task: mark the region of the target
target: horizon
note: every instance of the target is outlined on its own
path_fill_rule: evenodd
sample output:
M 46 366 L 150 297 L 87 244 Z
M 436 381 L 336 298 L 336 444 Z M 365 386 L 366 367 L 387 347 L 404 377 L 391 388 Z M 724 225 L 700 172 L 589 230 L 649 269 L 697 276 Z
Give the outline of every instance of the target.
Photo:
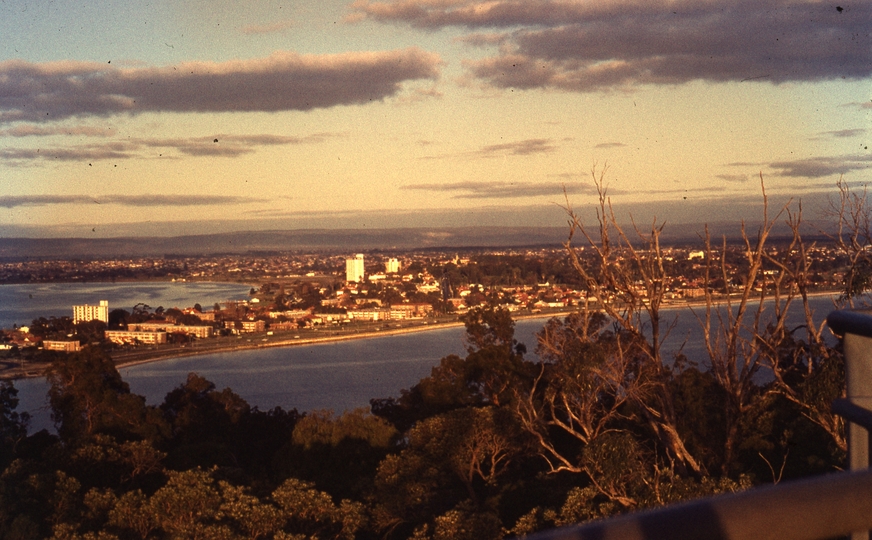
M 58 0 L 46 5 L 0 5 L 0 175 L 0 237 L 95 238 L 288 229 L 364 229 L 391 227 L 558 227 L 566 223 L 565 204 L 589 217 L 598 195 L 592 177 L 601 175 L 620 218 L 681 224 L 759 219 L 763 180 L 773 205 L 802 200 L 812 220 L 825 213 L 838 180 L 859 191 L 872 179 L 869 149 L 872 67 L 872 4 L 832 4 L 808 0 L 635 2 L 618 0 L 593 4 L 580 0 L 384 0 L 330 0 L 323 2 L 160 0 L 142 5 L 106 0 L 93 4 Z

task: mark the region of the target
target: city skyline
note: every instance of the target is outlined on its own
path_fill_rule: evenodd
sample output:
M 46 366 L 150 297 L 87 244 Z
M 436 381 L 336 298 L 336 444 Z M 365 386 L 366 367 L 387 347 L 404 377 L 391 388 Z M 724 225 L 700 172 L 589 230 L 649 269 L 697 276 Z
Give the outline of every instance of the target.
M 596 196 L 590 170 L 603 171 L 615 207 L 638 219 L 685 223 L 758 217 L 762 177 L 772 201 L 802 200 L 808 218 L 823 213 L 839 178 L 859 189 L 869 181 L 872 156 L 868 149 L 872 103 L 872 6 L 792 0 L 708 2 L 700 0 L 637 2 L 416 0 L 299 2 L 159 1 L 134 5 L 111 0 L 84 4 L 64 1 L 0 4 L 0 135 L 0 236 L 94 237 L 197 234 L 238 230 L 455 226 L 562 226 L 565 202 L 588 214 Z

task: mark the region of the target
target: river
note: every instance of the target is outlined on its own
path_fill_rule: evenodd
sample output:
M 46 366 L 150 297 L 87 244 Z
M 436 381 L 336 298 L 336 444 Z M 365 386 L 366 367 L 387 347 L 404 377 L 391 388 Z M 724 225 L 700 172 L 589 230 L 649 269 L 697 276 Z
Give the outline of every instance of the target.
M 452 354 L 464 354 L 463 327 L 453 327 L 400 335 L 292 347 L 245 350 L 165 360 L 122 368 L 121 373 L 133 392 L 145 396 L 149 404 L 159 404 L 168 392 L 184 382 L 188 373 L 195 372 L 216 384 L 218 389 L 229 387 L 252 405 L 264 410 L 278 406 L 303 411 L 330 409 L 338 412 L 368 405 L 371 398 L 397 397 L 402 389 L 410 387 L 426 376 L 442 357 Z M 664 311 L 664 319 L 668 322 L 673 314 L 678 320 L 664 346 L 665 357 L 680 348 L 689 358 L 704 361 L 705 354 L 697 320 L 687 308 Z M 45 403 L 46 382 L 41 379 L 15 381 L 21 401 L 18 411 L 28 411 L 34 418 L 31 429 L 39 429 L 52 426 Z M 536 334 L 548 319 L 523 319 L 516 323 L 516 338 L 527 345 L 528 358 L 535 358 Z M 829 296 L 812 299 L 817 319 L 822 320 L 834 308 Z M 793 325 L 802 324 L 798 313 Z

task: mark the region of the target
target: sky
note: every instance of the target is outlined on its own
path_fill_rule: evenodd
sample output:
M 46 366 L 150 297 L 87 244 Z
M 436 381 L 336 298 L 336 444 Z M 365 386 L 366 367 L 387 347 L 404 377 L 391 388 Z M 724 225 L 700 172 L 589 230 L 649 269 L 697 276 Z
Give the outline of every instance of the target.
M 592 177 L 602 176 L 607 195 L 623 218 L 678 224 L 756 219 L 764 188 L 772 206 L 801 201 L 806 218 L 824 216 L 840 179 L 859 192 L 872 177 L 872 3 L 867 1 L 757 0 L 142 0 L 0 0 L 0 237 L 104 237 L 138 235 L 178 235 L 268 229 L 490 226 L 565 226 L 567 204 L 588 219 L 598 197 Z

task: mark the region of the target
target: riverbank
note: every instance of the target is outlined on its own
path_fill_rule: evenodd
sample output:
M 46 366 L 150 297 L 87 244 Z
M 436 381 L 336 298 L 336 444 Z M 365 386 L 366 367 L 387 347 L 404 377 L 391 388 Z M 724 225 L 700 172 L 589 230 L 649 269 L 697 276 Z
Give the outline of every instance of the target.
M 290 331 L 270 334 L 262 333 L 242 335 L 229 338 L 217 338 L 198 341 L 193 345 L 169 345 L 156 348 L 145 348 L 129 351 L 111 353 L 117 369 L 171 359 L 256 349 L 316 345 L 344 341 L 385 337 L 464 326 L 458 319 L 441 321 L 433 321 L 425 320 L 385 325 L 371 325 L 367 327 L 336 330 L 331 329 Z M 0 380 L 10 380 L 43 376 L 49 363 L 25 362 L 12 359 L 0 362 Z M 560 315 L 555 313 L 541 316 L 548 317 Z
M 157 348 L 143 348 L 111 353 L 117 368 L 121 368 L 172 359 L 256 349 L 318 345 L 334 342 L 385 337 L 464 326 L 458 318 L 443 318 L 442 320 L 426 319 L 407 321 L 393 321 L 342 328 L 303 329 L 295 331 L 250 334 L 225 338 L 211 338 L 184 345 L 168 345 Z M 0 360 L 0 380 L 42 377 L 49 364 L 45 363 L 22 362 L 14 359 Z M 557 308 L 552 311 L 524 312 L 512 313 L 515 320 L 541 319 L 546 320 L 555 317 L 563 317 L 573 312 L 578 308 Z M 660 309 L 664 311 L 684 309 L 703 309 L 707 306 L 704 300 L 665 302 Z M 837 294 L 831 291 L 810 293 L 809 297 L 820 297 L 833 296 Z M 716 305 L 724 305 L 722 300 Z

